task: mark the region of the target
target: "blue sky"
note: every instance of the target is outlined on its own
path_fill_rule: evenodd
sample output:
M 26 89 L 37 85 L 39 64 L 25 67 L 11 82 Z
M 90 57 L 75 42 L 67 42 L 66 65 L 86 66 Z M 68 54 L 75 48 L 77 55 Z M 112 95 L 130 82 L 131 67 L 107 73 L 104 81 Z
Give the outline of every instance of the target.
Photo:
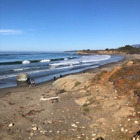
M 136 44 L 140 44 L 140 0 L 0 0 L 0 51 L 55 51 L 78 50 L 89 49 L 94 50 L 98 49 L 115 48 L 129 44 L 129 45 Z

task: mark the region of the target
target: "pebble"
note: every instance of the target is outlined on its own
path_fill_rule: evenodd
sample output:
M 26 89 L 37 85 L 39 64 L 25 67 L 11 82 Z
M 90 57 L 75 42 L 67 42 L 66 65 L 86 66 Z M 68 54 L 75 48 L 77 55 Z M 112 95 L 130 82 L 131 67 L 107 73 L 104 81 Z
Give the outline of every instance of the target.
M 31 138 L 33 135 L 33 133 L 30 133 Z
M 14 124 L 12 123 L 10 123 L 9 126 L 10 127 L 14 126 Z
M 86 134 L 81 134 L 84 136 Z
M 53 123 L 51 122 L 53 121 L 48 121 L 49 124 Z
M 129 121 L 130 121 L 130 118 L 126 119 Z
M 125 132 L 128 132 L 128 129 L 126 129 Z
M 121 131 L 122 132 L 124 132 L 124 128 L 122 126 Z
M 136 121 L 133 123 L 137 124 L 140 122 Z
M 112 129 L 111 132 L 114 132 L 114 129 Z
M 38 129 L 37 127 L 33 127 L 32 130 L 34 130 L 34 131 Z
M 82 126 L 84 127 L 80 127 L 84 129 L 86 127 Z
M 77 125 L 73 124 L 72 123 L 72 127 L 77 127 Z
M 96 136 L 96 134 L 92 134 L 92 136 Z

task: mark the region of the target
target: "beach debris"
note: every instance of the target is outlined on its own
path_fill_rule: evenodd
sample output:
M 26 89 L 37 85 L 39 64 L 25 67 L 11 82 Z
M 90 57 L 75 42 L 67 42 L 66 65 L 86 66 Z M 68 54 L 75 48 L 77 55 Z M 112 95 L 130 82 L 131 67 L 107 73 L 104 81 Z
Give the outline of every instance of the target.
M 40 100 L 45 100 L 43 101 L 52 100 L 57 100 L 61 97 L 55 96 L 57 97 L 53 97 L 47 98 L 43 96 L 41 96 Z
M 9 126 L 10 127 L 14 126 L 14 123 L 10 123 Z

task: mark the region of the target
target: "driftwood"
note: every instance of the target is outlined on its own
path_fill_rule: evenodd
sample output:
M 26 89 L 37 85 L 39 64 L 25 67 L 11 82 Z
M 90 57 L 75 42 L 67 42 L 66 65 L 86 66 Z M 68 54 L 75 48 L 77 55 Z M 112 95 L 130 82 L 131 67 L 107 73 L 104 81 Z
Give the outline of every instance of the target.
M 57 100 L 61 97 L 56 96 L 58 97 L 54 97 L 46 98 L 42 96 L 40 99 L 41 100 L 47 101 L 48 100 Z

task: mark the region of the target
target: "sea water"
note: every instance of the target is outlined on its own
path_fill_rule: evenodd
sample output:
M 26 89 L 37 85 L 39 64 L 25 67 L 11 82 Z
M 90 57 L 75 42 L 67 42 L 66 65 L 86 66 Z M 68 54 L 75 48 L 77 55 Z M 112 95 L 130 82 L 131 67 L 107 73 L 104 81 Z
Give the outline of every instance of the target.
M 31 76 L 30 77 L 35 79 L 36 83 L 38 83 L 46 81 L 53 79 L 54 75 L 57 79 L 60 75 L 64 75 L 78 72 L 83 71 L 90 68 L 96 68 L 100 66 L 108 63 L 117 62 L 123 59 L 124 57 L 120 55 L 77 55 L 76 52 L 0 52 L 0 88 L 10 87 L 17 86 L 16 77 L 18 74 L 23 73 L 27 73 Z

